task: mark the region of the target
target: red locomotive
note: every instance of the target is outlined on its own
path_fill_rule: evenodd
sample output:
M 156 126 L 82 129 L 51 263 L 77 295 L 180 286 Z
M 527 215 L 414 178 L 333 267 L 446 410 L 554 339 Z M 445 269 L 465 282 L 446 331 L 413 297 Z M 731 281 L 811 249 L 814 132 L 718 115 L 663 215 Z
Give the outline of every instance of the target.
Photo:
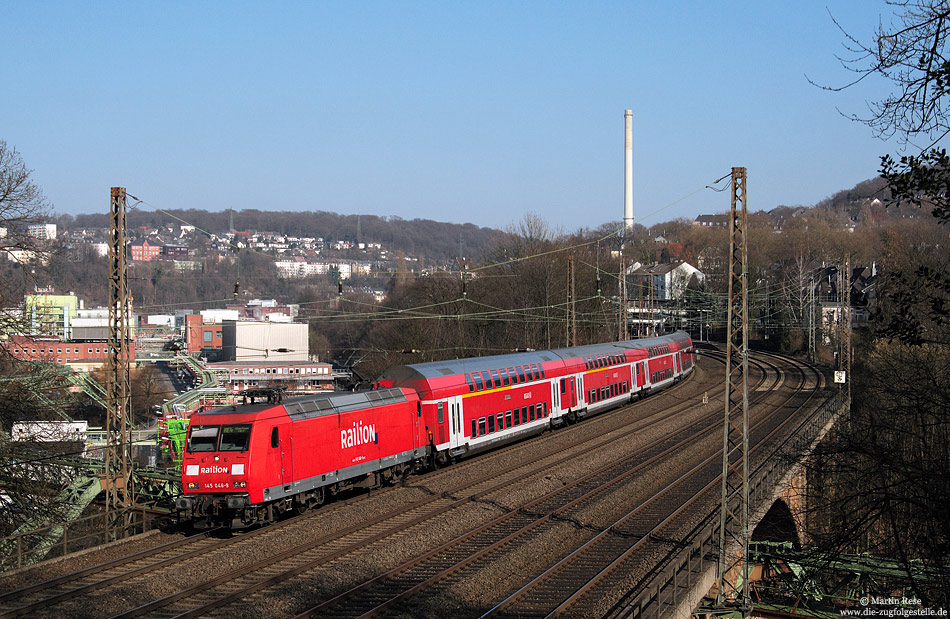
M 578 419 L 672 384 L 693 368 L 693 345 L 687 333 L 677 332 L 666 336 L 587 346 L 391 367 L 379 378 L 374 391 L 325 393 L 281 401 L 273 396 L 268 404 L 243 404 L 193 414 L 182 466 L 183 495 L 176 500 L 176 507 L 192 517 L 237 527 L 273 520 L 278 514 L 292 510 L 301 511 L 323 502 L 327 494 L 354 487 L 373 487 L 395 480 L 412 471 L 435 466 Z

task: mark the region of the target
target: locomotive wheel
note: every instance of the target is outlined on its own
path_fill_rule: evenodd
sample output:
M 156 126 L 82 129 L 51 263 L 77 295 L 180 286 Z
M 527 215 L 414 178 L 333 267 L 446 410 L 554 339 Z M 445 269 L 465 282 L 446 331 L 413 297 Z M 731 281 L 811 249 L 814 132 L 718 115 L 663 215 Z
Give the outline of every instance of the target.
M 567 418 L 567 422 L 569 425 L 573 425 L 577 423 L 577 418 L 576 413 L 572 410 L 568 412 Z
M 313 492 L 312 502 L 314 506 L 318 506 L 324 504 L 325 496 L 323 488 L 319 488 Z
M 307 511 L 309 506 L 306 500 L 299 500 L 295 499 L 293 509 L 296 514 L 301 515 Z

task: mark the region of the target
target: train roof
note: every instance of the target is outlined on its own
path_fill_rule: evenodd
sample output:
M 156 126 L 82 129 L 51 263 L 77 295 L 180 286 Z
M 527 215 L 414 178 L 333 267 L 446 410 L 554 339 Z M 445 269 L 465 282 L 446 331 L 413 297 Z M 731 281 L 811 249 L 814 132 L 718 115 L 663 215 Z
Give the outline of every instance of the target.
M 507 354 L 463 359 L 459 359 L 391 367 L 380 376 L 380 380 L 393 380 L 398 382 L 410 380 L 422 380 L 491 370 L 501 368 L 536 364 L 598 354 L 614 353 L 629 349 L 645 349 L 649 347 L 669 344 L 673 342 L 685 342 L 689 336 L 684 331 L 678 331 L 672 334 L 635 340 L 597 344 L 568 348 Z
M 218 415 L 243 415 L 283 408 L 292 420 L 298 420 L 325 415 L 336 414 L 378 406 L 382 406 L 407 401 L 408 399 L 404 392 L 397 388 L 360 392 L 351 392 L 335 391 L 286 399 L 281 403 L 265 403 L 250 405 L 239 405 L 222 407 L 200 413 L 201 416 Z
M 531 351 L 533 352 L 512 353 L 500 355 L 441 361 L 390 367 L 380 376 L 381 380 L 389 379 L 398 381 L 435 378 L 484 371 L 506 367 L 520 366 L 532 364 L 538 364 L 560 359 L 550 351 Z
M 651 347 L 665 345 L 675 342 L 683 342 L 689 338 L 688 334 L 683 331 L 678 331 L 671 334 L 647 338 L 589 345 L 567 348 L 554 349 L 550 352 L 562 359 L 568 359 L 594 355 L 620 352 L 626 350 L 644 350 Z

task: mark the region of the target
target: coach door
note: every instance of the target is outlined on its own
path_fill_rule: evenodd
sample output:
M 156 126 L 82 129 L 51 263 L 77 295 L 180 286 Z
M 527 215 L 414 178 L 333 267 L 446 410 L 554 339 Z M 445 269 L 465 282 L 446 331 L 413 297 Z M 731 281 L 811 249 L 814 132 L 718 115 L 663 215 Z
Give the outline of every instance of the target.
M 576 379 L 574 376 L 560 379 L 560 390 L 560 406 L 561 410 L 569 410 L 577 406 L 576 385 Z
M 454 448 L 464 443 L 464 434 L 462 410 L 462 396 L 455 396 L 448 398 L 447 403 L 449 419 L 450 439 L 450 447 Z

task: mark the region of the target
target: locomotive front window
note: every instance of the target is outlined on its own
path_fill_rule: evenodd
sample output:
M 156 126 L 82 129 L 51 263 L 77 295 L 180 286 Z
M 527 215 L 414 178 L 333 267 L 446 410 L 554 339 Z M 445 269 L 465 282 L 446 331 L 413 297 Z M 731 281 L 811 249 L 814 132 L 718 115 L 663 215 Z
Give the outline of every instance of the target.
M 246 451 L 248 448 L 252 424 L 234 424 L 232 425 L 224 425 L 221 429 L 221 435 L 219 451 Z
M 220 426 L 194 426 L 189 429 L 188 444 L 188 452 L 206 452 L 215 451 L 217 445 Z

